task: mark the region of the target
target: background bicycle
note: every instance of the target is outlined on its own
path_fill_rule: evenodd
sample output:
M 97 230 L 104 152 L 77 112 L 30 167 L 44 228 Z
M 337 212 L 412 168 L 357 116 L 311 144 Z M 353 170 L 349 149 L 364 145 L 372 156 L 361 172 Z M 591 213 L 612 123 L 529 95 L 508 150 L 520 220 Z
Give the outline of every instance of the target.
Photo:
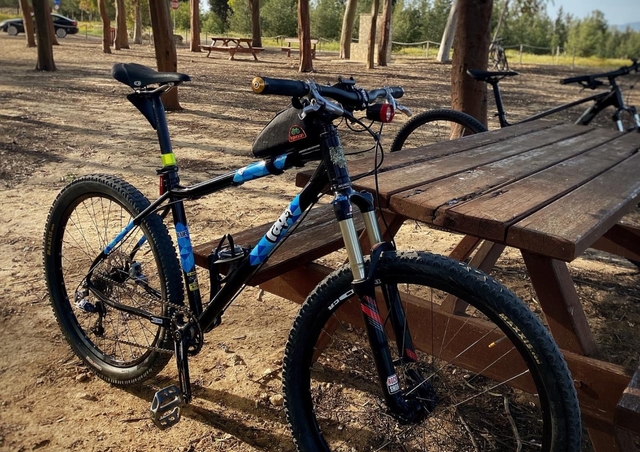
M 499 82 L 505 78 L 516 79 L 520 83 L 527 84 L 526 77 L 513 77 L 519 74 L 512 71 L 496 72 L 476 70 L 469 70 L 468 75 L 481 82 L 487 82 L 492 87 L 495 110 L 489 108 L 490 128 L 507 126 L 511 123 L 517 123 L 542 118 L 559 119 L 584 124 L 591 124 L 623 130 L 640 129 L 640 118 L 634 105 L 638 98 L 638 91 L 633 91 L 640 63 L 634 60 L 631 65 L 613 71 L 562 78 L 559 82 L 565 85 L 576 85 L 593 90 L 600 88 L 595 94 L 581 92 L 580 99 L 557 106 L 526 117 L 509 122 L 503 103 L 503 93 L 499 87 Z M 486 130 L 485 126 L 467 114 L 447 109 L 421 112 L 409 120 L 397 134 L 391 147 L 391 151 L 397 151 L 405 147 L 416 147 L 439 141 L 451 139 L 470 134 L 479 133 Z M 628 89 L 623 91 L 622 83 L 628 84 Z
M 506 55 L 505 50 L 502 46 L 502 38 L 499 38 L 491 42 L 489 50 L 489 64 L 493 69 L 501 71 L 505 71 L 509 70 L 508 60 Z

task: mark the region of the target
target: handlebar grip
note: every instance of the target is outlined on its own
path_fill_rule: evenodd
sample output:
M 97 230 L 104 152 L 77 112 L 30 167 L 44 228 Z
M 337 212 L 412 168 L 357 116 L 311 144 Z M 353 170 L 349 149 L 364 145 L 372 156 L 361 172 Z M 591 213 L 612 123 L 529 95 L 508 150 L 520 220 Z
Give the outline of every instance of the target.
M 560 83 L 564 85 L 565 84 L 577 83 L 580 82 L 585 81 L 589 81 L 590 76 L 578 76 L 576 77 L 571 77 L 560 80 Z
M 284 95 L 294 97 L 301 97 L 309 93 L 309 87 L 307 83 L 300 81 L 262 77 L 255 77 L 252 81 L 251 86 L 254 93 L 261 94 Z
M 392 95 L 395 99 L 399 99 L 399 98 L 403 97 L 404 93 L 404 89 L 403 88 L 399 86 L 394 86 L 396 87 L 389 87 L 390 90 Z

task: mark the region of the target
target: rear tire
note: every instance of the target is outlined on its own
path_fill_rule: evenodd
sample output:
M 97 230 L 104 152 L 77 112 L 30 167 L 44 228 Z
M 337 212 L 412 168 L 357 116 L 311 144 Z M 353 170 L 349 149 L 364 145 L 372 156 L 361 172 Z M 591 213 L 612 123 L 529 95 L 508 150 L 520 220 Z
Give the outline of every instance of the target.
M 437 142 L 450 140 L 465 136 L 487 131 L 487 128 L 480 122 L 468 114 L 453 110 L 443 109 L 423 112 L 415 116 L 402 127 L 396 136 L 391 146 L 391 152 L 395 152 L 405 148 L 414 148 L 428 145 Z
M 409 450 L 454 452 L 488 450 L 516 450 L 519 441 L 523 451 L 574 452 L 579 450 L 581 433 L 580 415 L 575 388 L 563 357 L 547 330 L 529 309 L 513 294 L 490 277 L 464 264 L 445 257 L 424 253 L 387 252 L 381 258 L 376 277 L 384 284 L 397 286 L 406 315 L 406 323 L 417 352 L 417 361 L 398 354 L 405 346 L 395 343 L 386 310 L 381 306 L 381 325 L 387 335 L 397 377 L 392 383 L 399 383 L 405 401 L 422 406 L 422 416 L 413 421 L 400 420 L 387 411 L 368 340 L 362 328 L 361 307 L 351 288 L 352 275 L 348 267 L 332 273 L 309 296 L 296 318 L 286 345 L 283 367 L 283 385 L 287 418 L 299 451 Z M 442 305 L 448 294 L 468 302 L 464 314 L 453 315 Z
M 163 302 L 183 306 L 183 289 L 180 269 L 172 242 L 165 226 L 157 214 L 149 215 L 140 226 L 136 227 L 105 258 L 97 259 L 110 241 L 139 213 L 149 205 L 149 201 L 133 186 L 113 176 L 91 175 L 75 180 L 61 191 L 50 210 L 45 231 L 44 263 L 45 277 L 54 314 L 67 341 L 77 356 L 102 379 L 117 385 L 133 384 L 156 375 L 170 360 L 173 348 L 173 342 L 168 330 L 140 316 L 117 309 L 104 302 L 102 298 L 143 310 L 157 316 L 170 316 L 175 309 Z
M 58 28 L 55 32 L 55 33 L 58 38 L 65 38 L 67 34 L 66 30 L 63 28 Z

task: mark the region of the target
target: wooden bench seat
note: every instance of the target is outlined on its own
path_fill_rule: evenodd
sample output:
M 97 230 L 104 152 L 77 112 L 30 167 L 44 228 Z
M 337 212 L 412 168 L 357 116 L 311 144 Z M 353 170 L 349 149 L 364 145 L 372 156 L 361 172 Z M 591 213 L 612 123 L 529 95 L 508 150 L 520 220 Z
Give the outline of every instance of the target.
M 283 40 L 287 45 L 281 47 L 281 51 L 287 52 L 287 57 L 291 57 L 291 52 L 300 52 L 299 43 L 299 38 L 287 38 Z M 316 57 L 316 46 L 319 40 L 315 39 L 311 39 L 311 54 L 313 59 L 317 58 Z M 297 46 L 291 46 L 294 45 L 299 45 Z
M 322 205 L 314 207 L 298 227 L 282 244 L 268 261 L 253 278 L 250 282 L 251 285 L 258 285 L 311 262 L 343 247 L 343 242 L 338 225 L 333 214 L 333 209 L 331 205 Z M 253 247 L 266 232 L 273 223 L 267 223 L 232 235 L 235 244 L 247 247 Z M 220 238 L 194 247 L 196 265 L 206 268 L 208 255 L 216 248 L 220 240 Z M 358 232 L 362 231 L 364 227 L 361 215 L 357 214 L 354 218 Z

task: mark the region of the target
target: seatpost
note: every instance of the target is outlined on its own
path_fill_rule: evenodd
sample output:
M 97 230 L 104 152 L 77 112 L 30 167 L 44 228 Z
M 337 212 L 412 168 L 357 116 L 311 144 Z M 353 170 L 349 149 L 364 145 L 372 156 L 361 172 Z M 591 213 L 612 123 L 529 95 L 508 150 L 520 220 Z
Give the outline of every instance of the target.
M 497 111 L 496 117 L 497 115 L 501 127 L 505 127 L 510 126 L 506 119 L 506 114 L 504 109 L 500 90 L 498 85 L 499 83 L 499 79 L 495 78 L 486 81 L 491 84 L 493 90 Z
M 163 166 L 167 166 L 165 160 L 167 159 L 171 159 L 175 165 L 175 159 L 173 155 L 172 147 L 167 123 L 165 110 L 161 100 L 161 92 L 152 97 L 152 105 L 158 139 L 162 155 Z

